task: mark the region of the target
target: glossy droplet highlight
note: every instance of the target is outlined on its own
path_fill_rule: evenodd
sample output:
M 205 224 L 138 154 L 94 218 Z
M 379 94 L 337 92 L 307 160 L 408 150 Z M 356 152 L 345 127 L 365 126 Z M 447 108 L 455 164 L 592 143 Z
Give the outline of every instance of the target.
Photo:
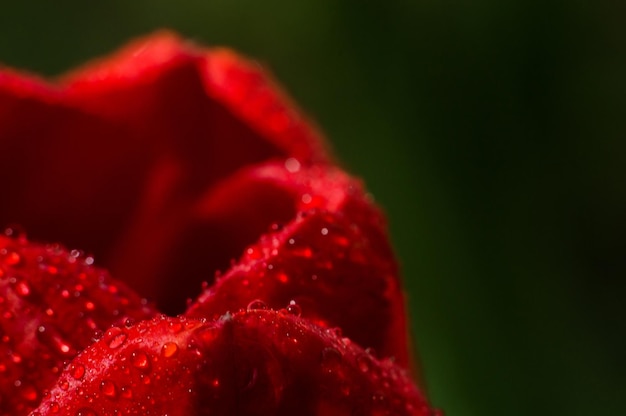
M 302 312 L 301 308 L 295 301 L 291 301 L 287 307 L 286 308 L 287 312 L 291 315 L 297 316 L 298 317 L 300 316 Z
M 74 363 L 70 365 L 69 370 L 70 374 L 74 379 L 78 380 L 82 379 L 85 373 L 85 368 L 82 364 L 78 363 Z
M 130 399 L 133 397 L 132 388 L 129 386 L 124 386 L 120 389 L 121 391 L 121 395 L 123 398 Z
M 104 338 L 104 342 L 108 345 L 109 348 L 113 349 L 117 349 L 123 345 L 127 338 L 127 334 L 121 329 L 117 327 L 113 327 L 106 331 Z
M 151 365 L 149 356 L 143 351 L 138 350 L 131 353 L 131 362 L 134 367 L 138 369 L 146 371 L 149 370 Z
M 118 393 L 117 391 L 117 387 L 115 383 L 109 380 L 105 380 L 101 382 L 100 386 L 100 390 L 102 394 L 106 397 L 110 399 L 112 399 L 116 398 Z
M 174 342 L 166 342 L 162 347 L 161 351 L 161 355 L 166 358 L 168 358 L 172 357 L 177 354 L 178 350 L 178 345 Z

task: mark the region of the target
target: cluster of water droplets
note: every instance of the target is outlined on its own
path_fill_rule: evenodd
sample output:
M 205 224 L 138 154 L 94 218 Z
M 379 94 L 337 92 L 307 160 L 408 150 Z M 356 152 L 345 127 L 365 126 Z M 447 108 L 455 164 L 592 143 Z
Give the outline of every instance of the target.
M 180 346 L 177 336 L 182 332 L 198 325 L 199 320 L 187 321 L 184 317 L 172 318 L 161 316 L 154 322 L 147 321 L 136 325 L 130 318 L 124 326 L 114 326 L 106 330 L 92 347 L 68 365 L 51 392 L 46 392 L 44 408 L 49 414 L 63 414 L 63 397 L 69 394 L 72 399 L 84 404 L 75 412 L 74 416 L 86 415 L 100 416 L 99 410 L 102 406 L 94 406 L 89 403 L 104 403 L 107 409 L 113 408 L 112 414 L 147 414 L 159 398 L 152 395 L 150 386 L 155 382 L 163 383 L 162 377 L 167 377 L 179 371 L 174 360 L 185 348 L 189 349 L 200 348 L 194 344 Z M 149 326 L 156 323 L 166 322 L 168 336 L 163 336 L 163 341 L 156 346 L 144 343 L 142 336 L 152 336 Z M 103 354 L 103 350 L 105 355 L 104 363 L 110 367 L 105 371 L 105 367 L 90 365 L 92 358 L 89 354 Z M 177 381 L 173 379 L 165 382 L 175 385 Z M 40 412 L 34 411 L 30 416 L 40 416 Z M 111 373 L 110 377 L 101 378 L 102 374 Z
M 64 366 L 81 350 L 100 336 L 101 331 L 117 320 L 123 320 L 129 314 L 142 319 L 150 313 L 142 301 L 128 298 L 125 291 L 112 281 L 105 272 L 92 267 L 94 257 L 78 250 L 67 250 L 59 244 L 39 245 L 30 243 L 22 230 L 15 227 L 4 229 L 0 236 L 0 352 L 4 358 L 0 361 L 0 383 L 5 385 L 0 402 L 13 402 L 13 410 L 22 413 L 34 407 L 50 393 L 46 387 L 61 373 Z

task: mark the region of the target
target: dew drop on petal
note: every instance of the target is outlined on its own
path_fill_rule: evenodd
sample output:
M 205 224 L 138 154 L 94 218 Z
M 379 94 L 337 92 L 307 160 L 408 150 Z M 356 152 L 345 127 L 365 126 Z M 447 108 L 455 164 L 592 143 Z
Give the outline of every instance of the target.
M 124 386 L 120 389 L 121 391 L 121 395 L 123 398 L 130 399 L 133 397 L 132 390 L 133 389 L 129 386 Z
M 112 349 L 116 349 L 123 345 L 127 338 L 127 334 L 121 329 L 117 327 L 109 328 L 105 334 L 104 339 L 107 345 Z
M 164 344 L 163 345 L 161 351 L 161 355 L 166 358 L 169 358 L 175 355 L 178 351 L 178 345 L 174 342 L 168 342 Z
M 182 323 L 173 321 L 170 321 L 169 323 L 170 331 L 171 329 L 172 333 L 177 334 L 181 331 L 182 331 L 183 327 Z
M 247 305 L 247 310 L 265 310 L 268 308 L 264 301 L 257 299 L 252 301 Z
M 134 367 L 138 369 L 146 371 L 150 369 L 150 359 L 148 355 L 144 352 L 139 350 L 135 350 L 131 355 L 131 362 Z
M 69 370 L 70 374 L 74 379 L 78 380 L 82 379 L 85 373 L 85 368 L 82 364 L 78 363 L 74 363 L 70 365 Z
M 59 413 L 60 409 L 60 405 L 57 402 L 53 401 L 52 401 L 49 406 L 49 410 L 52 414 L 56 414 Z
M 287 307 L 286 309 L 289 314 L 292 315 L 299 317 L 300 316 L 302 312 L 301 308 L 295 301 L 291 301 Z
M 118 393 L 117 391 L 117 387 L 114 382 L 113 382 L 109 380 L 105 380 L 101 382 L 100 386 L 100 390 L 104 396 L 110 399 L 112 399 L 116 398 Z

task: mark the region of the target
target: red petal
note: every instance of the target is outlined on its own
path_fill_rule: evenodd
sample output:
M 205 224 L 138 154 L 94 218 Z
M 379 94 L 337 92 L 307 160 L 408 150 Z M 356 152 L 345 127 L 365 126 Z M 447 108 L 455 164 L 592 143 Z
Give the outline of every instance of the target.
M 89 347 L 72 361 L 61 375 L 55 387 L 32 415 L 81 415 L 86 416 L 123 414 L 128 415 L 158 415 L 183 416 L 200 414 L 197 410 L 198 395 L 202 392 L 199 388 L 197 380 L 206 370 L 207 365 L 217 360 L 227 360 L 227 355 L 210 344 L 200 350 L 192 340 L 198 332 L 211 333 L 214 326 L 197 321 L 161 317 L 150 321 L 143 321 L 132 327 L 111 327 L 100 340 Z
M 303 319 L 283 313 L 260 310 L 250 310 L 234 315 L 232 321 L 225 321 L 225 330 L 229 330 L 234 343 L 229 347 L 234 358 L 233 368 L 239 380 L 247 380 L 243 391 L 236 395 L 242 399 L 238 414 L 263 415 L 292 415 L 296 414 L 315 415 L 393 415 L 434 416 L 438 413 L 430 409 L 425 397 L 415 386 L 404 370 L 389 360 L 380 361 L 333 330 L 322 329 Z
M 60 241 L 89 250 L 120 279 L 130 281 L 147 296 L 155 296 L 159 305 L 168 312 L 183 311 L 185 298 L 194 294 L 188 290 L 172 301 L 171 296 L 158 297 L 159 286 L 180 274 L 180 252 L 201 252 L 201 259 L 208 257 L 203 245 L 198 247 L 192 208 L 206 191 L 241 168 L 273 158 L 295 156 L 303 163 L 328 159 L 320 136 L 258 67 L 224 50 L 207 51 L 182 43 L 175 35 L 161 33 L 138 41 L 111 57 L 93 64 L 67 77 L 61 87 L 53 87 L 6 72 L 0 72 L 0 174 L 5 179 L 3 190 L 7 203 L 0 206 L 0 224 L 19 223 L 35 238 L 45 241 Z M 223 255 L 216 256 L 203 267 L 188 267 L 191 284 L 205 278 L 204 271 L 226 266 L 229 259 L 240 255 L 243 248 L 257 238 L 258 234 Z
M 202 207 L 203 214 L 215 224 L 222 224 L 231 235 L 242 236 L 248 229 L 252 240 L 268 222 L 263 205 L 269 204 L 271 213 L 284 212 L 288 223 L 263 236 L 258 243 L 248 248 L 239 263 L 235 265 L 200 297 L 188 310 L 188 316 L 214 318 L 228 311 L 237 311 L 258 298 L 274 309 L 279 309 L 293 300 L 301 309 L 304 316 L 325 327 L 340 327 L 349 338 L 365 347 L 371 347 L 385 356 L 394 356 L 403 365 L 408 365 L 408 347 L 403 296 L 394 259 L 384 232 L 384 222 L 379 212 L 368 200 L 359 184 L 337 169 L 305 168 L 294 169 L 296 160 L 288 160 L 285 165 L 273 164 L 243 172 L 209 195 Z M 218 244 L 229 244 L 221 239 Z
M 184 42 L 170 32 L 160 32 L 146 38 L 137 40 L 110 57 L 96 62 L 67 76 L 63 81 L 65 98 L 72 103 L 106 118 L 127 123 L 154 142 L 168 145 L 186 153 L 189 162 L 200 162 L 198 169 L 206 173 L 204 177 L 216 178 L 238 166 L 260 161 L 272 156 L 290 155 L 305 160 L 327 160 L 322 137 L 300 113 L 298 109 L 258 65 L 248 61 L 225 49 L 205 50 Z M 214 157 L 228 154 L 228 158 Z
M 94 261 L 91 257 L 86 257 L 77 251 L 68 252 L 58 245 L 43 246 L 27 243 L 23 236 L 15 240 L 0 235 L 0 389 L 1 414 L 24 414 L 38 404 L 44 390 L 56 380 L 64 362 L 72 358 L 85 347 L 91 344 L 94 334 L 107 328 L 112 324 L 123 322 L 128 319 L 144 319 L 154 315 L 154 311 L 124 285 L 110 278 L 105 272 L 89 265 Z
M 399 415 L 429 416 L 433 414 L 424 397 L 400 368 L 388 361 L 379 361 L 331 330 L 323 330 L 300 318 L 270 311 L 254 310 L 224 317 L 213 323 L 175 318 L 143 322 L 132 328 L 111 328 L 103 338 L 80 355 L 70 364 L 46 399 L 33 415 L 43 415 L 108 414 L 123 414 L 218 415 Z

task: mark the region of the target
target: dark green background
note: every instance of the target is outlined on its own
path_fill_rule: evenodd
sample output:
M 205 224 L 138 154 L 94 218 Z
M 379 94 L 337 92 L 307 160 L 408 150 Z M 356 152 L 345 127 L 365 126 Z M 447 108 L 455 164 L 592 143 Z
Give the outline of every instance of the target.
M 109 51 L 133 37 L 163 26 L 173 28 L 201 43 L 230 45 L 267 63 L 300 104 L 323 126 L 349 170 L 363 177 L 379 202 L 386 209 L 410 294 L 413 328 L 421 351 L 432 400 L 450 415 L 626 415 L 626 63 L 626 1 L 553 1 L 514 0 L 420 1 L 316 0 L 76 1 L 13 1 L 0 9 L 0 62 L 52 75 Z

